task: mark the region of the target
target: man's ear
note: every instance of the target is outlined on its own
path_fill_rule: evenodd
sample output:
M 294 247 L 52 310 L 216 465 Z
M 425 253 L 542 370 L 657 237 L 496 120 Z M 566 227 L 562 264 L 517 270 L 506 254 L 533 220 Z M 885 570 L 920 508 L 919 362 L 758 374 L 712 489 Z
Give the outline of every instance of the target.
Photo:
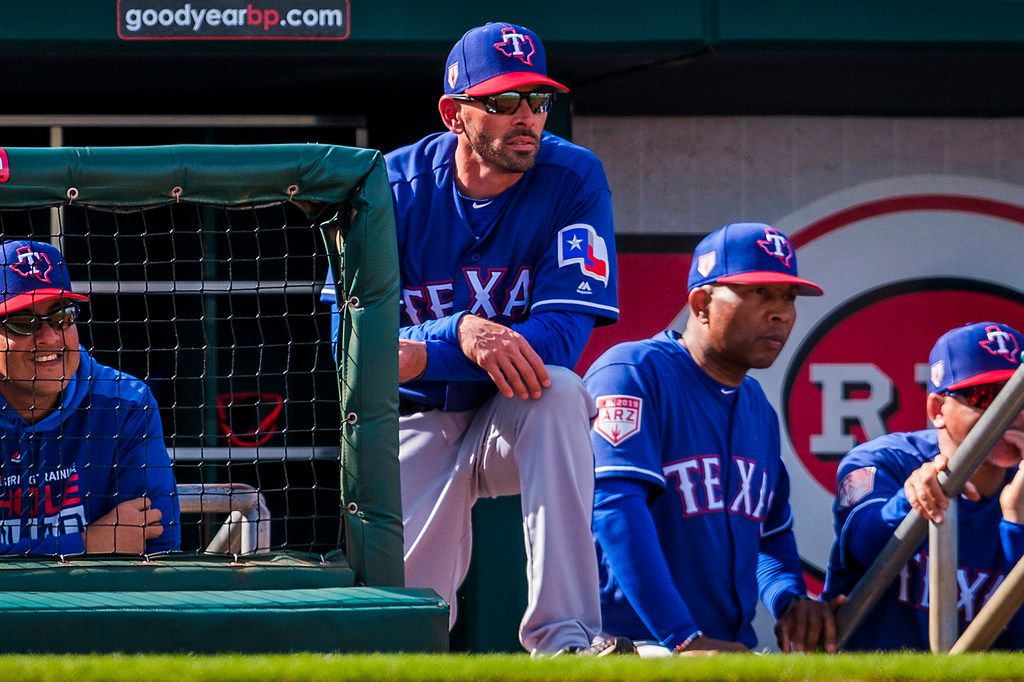
M 709 323 L 709 306 L 711 298 L 710 294 L 704 287 L 696 287 L 688 294 L 688 305 L 691 316 L 701 324 L 706 325 Z
M 464 126 L 461 117 L 460 109 L 456 102 L 450 98 L 446 97 L 441 97 L 438 104 L 439 112 L 445 126 L 452 132 L 458 135 L 464 133 Z
M 944 417 L 942 413 L 942 407 L 947 397 L 943 395 L 933 393 L 929 393 L 926 402 L 926 411 L 929 420 L 936 429 L 940 429 L 944 428 Z

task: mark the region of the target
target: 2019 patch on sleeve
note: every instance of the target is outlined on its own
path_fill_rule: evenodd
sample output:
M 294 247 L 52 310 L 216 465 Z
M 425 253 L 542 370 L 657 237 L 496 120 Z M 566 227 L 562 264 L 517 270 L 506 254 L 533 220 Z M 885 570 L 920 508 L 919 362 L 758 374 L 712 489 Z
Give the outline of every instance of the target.
M 596 402 L 598 410 L 598 415 L 594 425 L 594 430 L 615 447 L 640 431 L 641 423 L 642 398 L 626 395 L 605 395 L 597 397 Z
M 861 500 L 873 490 L 876 467 L 864 467 L 853 471 L 846 475 L 840 484 L 837 494 L 841 507 L 851 507 Z

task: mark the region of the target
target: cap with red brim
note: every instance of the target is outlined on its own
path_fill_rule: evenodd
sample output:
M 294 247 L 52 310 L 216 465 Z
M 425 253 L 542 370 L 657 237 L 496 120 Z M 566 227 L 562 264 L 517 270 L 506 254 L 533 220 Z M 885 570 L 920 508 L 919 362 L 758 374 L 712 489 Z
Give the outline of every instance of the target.
M 1011 377 L 1020 365 L 1024 339 L 1019 331 L 1002 323 L 992 322 L 980 322 L 965 325 L 946 332 L 935 344 L 929 356 L 930 376 L 929 393 L 942 393 L 969 387 L 1006 381 Z
M 467 31 L 453 47 L 447 59 L 444 77 L 444 94 L 464 94 L 474 96 L 490 95 L 530 86 L 545 86 L 566 93 L 569 88 L 547 76 L 545 48 L 538 35 L 528 28 L 506 22 L 492 22 Z
M 728 276 L 719 277 L 716 282 L 731 284 L 794 284 L 798 286 L 798 295 L 817 296 L 823 295 L 823 289 L 818 285 L 806 279 L 780 273 L 768 271 L 755 271 Z
M 708 235 L 695 247 L 688 278 L 688 292 L 702 285 L 715 283 L 738 284 L 795 284 L 799 295 L 820 296 L 824 292 L 819 285 L 798 276 L 796 250 L 787 237 L 772 226 L 762 223 L 730 223 Z
M 73 292 L 69 272 L 62 255 L 57 248 L 47 243 L 28 240 L 10 240 L 4 242 L 0 254 L 0 314 L 6 315 L 49 300 L 64 299 L 84 302 L 90 300 L 87 296 Z

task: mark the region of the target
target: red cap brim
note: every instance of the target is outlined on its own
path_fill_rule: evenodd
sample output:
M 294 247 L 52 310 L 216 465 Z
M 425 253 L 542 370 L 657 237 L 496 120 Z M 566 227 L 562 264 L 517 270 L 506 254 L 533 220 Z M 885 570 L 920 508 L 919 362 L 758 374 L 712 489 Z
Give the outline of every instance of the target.
M 963 388 L 980 385 L 1006 381 L 1014 374 L 1015 370 L 1005 369 L 1007 370 L 994 370 L 982 373 L 955 383 L 948 386 L 946 390 L 957 390 Z
M 753 271 L 720 277 L 716 281 L 717 283 L 736 284 L 794 284 L 798 286 L 798 295 L 820 296 L 824 293 L 822 288 L 811 281 L 782 273 L 771 271 Z
M 34 304 L 56 299 L 67 299 L 86 302 L 90 301 L 87 296 L 60 289 L 51 289 L 42 288 L 17 295 L 0 303 L 0 314 L 7 314 L 30 307 Z
M 474 96 L 483 96 L 495 94 L 526 86 L 543 85 L 552 87 L 564 92 L 570 92 L 567 87 L 545 76 L 532 72 L 526 71 L 522 72 L 512 72 L 493 77 L 465 90 L 464 94 Z

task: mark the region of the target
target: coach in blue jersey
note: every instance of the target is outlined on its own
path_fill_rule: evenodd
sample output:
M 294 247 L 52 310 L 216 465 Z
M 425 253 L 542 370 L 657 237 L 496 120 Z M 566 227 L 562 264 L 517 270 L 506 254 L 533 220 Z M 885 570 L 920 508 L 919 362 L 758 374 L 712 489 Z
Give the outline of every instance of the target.
M 67 268 L 59 251 L 47 243 L 21 240 L 4 242 L 0 266 L 0 554 L 148 554 L 179 549 L 178 501 L 156 402 L 145 383 L 96 362 L 78 342 L 78 304 L 89 299 L 73 292 Z
M 450 602 L 454 623 L 456 590 L 465 578 L 470 560 L 471 508 L 477 498 L 521 493 L 527 553 L 528 603 L 519 636 L 525 649 L 539 654 L 563 651 L 593 654 L 633 650 L 630 642 L 592 640 L 600 630 L 596 564 L 589 538 L 593 493 L 592 453 L 587 432 L 595 409 L 580 380 L 572 371 L 594 325 L 617 320 L 616 267 L 610 194 L 603 167 L 592 153 L 543 130 L 553 99 L 568 88 L 546 76 L 545 51 L 537 34 L 511 23 L 489 23 L 466 32 L 448 55 L 438 113 L 448 130 L 386 155 L 396 215 L 401 280 L 400 381 L 400 450 L 407 585 L 433 588 Z M 334 301 L 333 287 L 325 288 L 324 299 Z
M 752 625 L 758 594 L 777 619 L 778 644 L 784 650 L 834 649 L 834 624 L 828 606 L 807 598 L 792 528 L 788 477 L 780 456 L 779 421 L 757 381 L 747 376 L 748 369 L 769 367 L 781 351 L 795 322 L 797 295 L 821 295 L 820 287 L 797 276 L 795 249 L 785 236 L 766 224 L 734 222 L 709 235 L 696 247 L 689 275 L 688 317 L 683 334 L 668 330 L 650 339 L 617 345 L 599 357 L 584 379 L 599 412 L 592 434 L 595 451 L 597 486 L 593 527 L 600 564 L 602 609 L 605 632 L 657 643 L 655 651 L 745 651 L 757 643 Z
M 836 538 L 829 558 L 825 594 L 849 593 L 912 508 L 939 524 L 950 502 L 941 491 L 937 474 L 946 469 L 950 457 L 1021 362 L 1024 338 L 1016 329 L 996 322 L 979 322 L 956 328 L 941 336 L 930 353 L 930 382 L 925 408 L 933 429 L 885 435 L 858 446 L 843 458 L 837 472 L 837 498 L 833 507 Z M 972 476 L 958 500 L 958 607 L 961 630 L 971 621 L 1024 552 L 1024 469 L 1017 468 L 1024 454 L 1024 413 L 1020 414 Z M 846 644 L 848 649 L 929 649 L 928 552 L 923 543 Z M 995 644 L 996 648 L 1024 648 L 1024 618 L 1019 612 Z

